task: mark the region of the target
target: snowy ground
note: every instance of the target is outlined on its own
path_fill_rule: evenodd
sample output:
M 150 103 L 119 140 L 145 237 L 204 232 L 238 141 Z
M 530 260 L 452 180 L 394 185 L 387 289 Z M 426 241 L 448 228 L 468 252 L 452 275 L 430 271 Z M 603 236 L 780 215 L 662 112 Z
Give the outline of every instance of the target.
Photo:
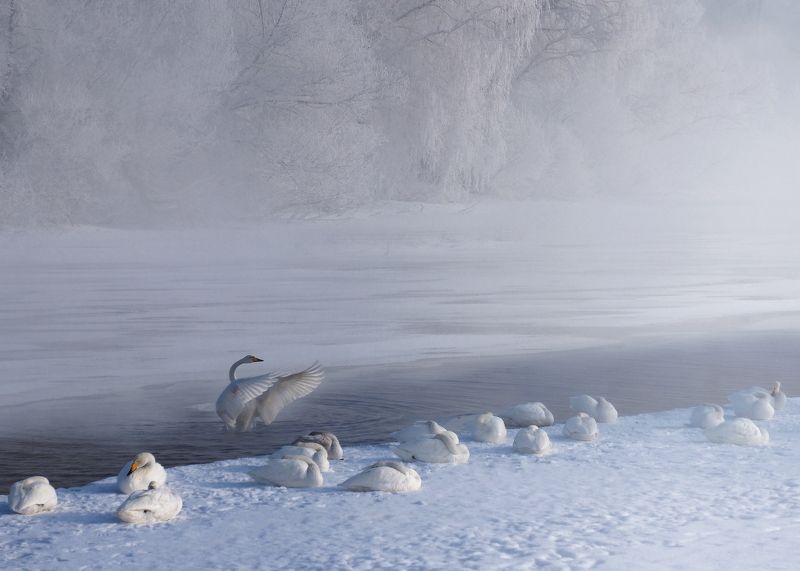
M 266 358 L 269 367 L 284 370 L 305 367 L 316 358 L 328 367 L 413 361 L 426 358 L 523 354 L 607 344 L 660 335 L 797 328 L 800 323 L 800 258 L 796 254 L 796 209 L 762 216 L 751 207 L 745 213 L 715 205 L 676 208 L 666 204 L 645 206 L 599 203 L 491 203 L 468 206 L 395 205 L 338 219 L 272 221 L 259 228 L 238 228 L 235 219 L 224 229 L 158 231 L 88 228 L 0 233 L 0 408 L 60 397 L 114 393 L 120 390 L 189 381 L 214 392 L 224 380 L 228 365 L 248 351 Z
M 244 472 L 266 461 L 260 457 L 169 469 L 170 484 L 184 499 L 184 510 L 173 523 L 139 527 L 117 523 L 112 514 L 121 501 L 111 478 L 82 488 L 59 490 L 60 504 L 55 512 L 31 517 L 15 516 L 0 506 L 0 566 L 19 570 L 44 568 L 99 569 L 114 565 L 151 569 L 204 568 L 249 569 L 503 568 L 714 569 L 795 569 L 793 538 L 800 532 L 800 399 L 790 399 L 785 412 L 766 423 L 772 439 L 767 447 L 751 448 L 710 444 L 699 429 L 686 428 L 688 409 L 624 417 L 615 425 L 601 425 L 601 440 L 585 444 L 562 439 L 560 424 L 547 429 L 554 444 L 553 454 L 540 458 L 517 455 L 509 446 L 516 431 L 511 430 L 505 445 L 469 444 L 472 454 L 468 465 L 419 465 L 424 489 L 408 495 L 358 494 L 337 490 L 336 485 L 372 461 L 391 457 L 387 444 L 346 448 L 344 461 L 337 462 L 322 489 L 292 490 L 257 486 Z

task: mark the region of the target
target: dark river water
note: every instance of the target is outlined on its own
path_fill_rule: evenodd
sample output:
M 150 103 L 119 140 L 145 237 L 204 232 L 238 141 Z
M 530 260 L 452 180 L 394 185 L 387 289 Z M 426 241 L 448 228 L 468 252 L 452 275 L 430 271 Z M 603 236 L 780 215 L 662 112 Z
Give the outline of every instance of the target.
M 150 451 L 166 466 L 206 462 L 268 452 L 311 429 L 333 430 L 345 445 L 384 441 L 392 431 L 416 419 L 438 418 L 474 412 L 499 411 L 512 403 L 543 401 L 561 422 L 569 415 L 568 396 L 584 393 L 607 396 L 624 415 L 688 406 L 705 402 L 725 403 L 725 396 L 738 388 L 781 381 L 789 397 L 800 391 L 800 332 L 763 332 L 702 338 L 697 336 L 588 349 L 501 357 L 430 360 L 391 365 L 327 369 L 327 378 L 318 391 L 285 409 L 276 422 L 246 434 L 224 433 L 211 405 L 217 394 L 199 392 L 189 382 L 166 384 L 91 398 L 44 400 L 22 406 L 0 408 L 0 493 L 6 493 L 12 482 L 34 474 L 46 475 L 57 487 L 75 486 L 112 475 L 138 451 Z

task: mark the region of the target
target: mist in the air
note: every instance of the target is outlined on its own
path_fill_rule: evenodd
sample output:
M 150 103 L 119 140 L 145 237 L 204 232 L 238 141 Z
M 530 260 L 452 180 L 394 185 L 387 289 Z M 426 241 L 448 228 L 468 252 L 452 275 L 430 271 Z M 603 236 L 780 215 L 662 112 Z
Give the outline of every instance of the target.
M 117 226 L 256 223 L 275 216 L 340 212 L 387 200 L 469 202 L 490 198 L 726 201 L 764 206 L 792 200 L 797 178 L 798 65 L 800 8 L 789 0 L 589 0 L 428 2 L 340 0 L 334 2 L 264 1 L 137 3 L 6 1 L 0 7 L 0 225 L 93 225 Z

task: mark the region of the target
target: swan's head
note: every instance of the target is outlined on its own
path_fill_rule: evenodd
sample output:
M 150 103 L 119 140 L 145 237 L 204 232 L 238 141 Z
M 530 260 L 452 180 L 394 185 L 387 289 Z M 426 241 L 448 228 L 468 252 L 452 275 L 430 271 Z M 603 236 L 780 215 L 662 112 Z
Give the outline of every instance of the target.
M 263 359 L 257 357 L 252 355 L 248 355 L 244 357 L 245 362 L 253 363 L 262 362 L 263 362 Z
M 773 385 L 771 389 L 771 395 L 774 396 L 778 394 L 781 390 L 781 383 L 777 380 Z
M 151 453 L 143 452 L 138 454 L 133 460 L 129 471 L 127 475 L 129 476 L 139 469 L 145 466 L 154 464 L 156 463 L 155 458 Z

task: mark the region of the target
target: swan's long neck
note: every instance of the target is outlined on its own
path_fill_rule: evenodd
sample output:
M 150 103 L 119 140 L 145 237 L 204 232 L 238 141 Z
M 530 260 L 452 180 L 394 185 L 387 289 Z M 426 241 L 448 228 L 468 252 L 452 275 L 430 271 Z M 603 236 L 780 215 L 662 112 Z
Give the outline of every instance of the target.
M 249 361 L 247 357 L 241 359 L 236 362 L 230 367 L 229 374 L 229 381 L 232 383 L 236 381 L 235 372 L 238 367 L 244 363 Z

